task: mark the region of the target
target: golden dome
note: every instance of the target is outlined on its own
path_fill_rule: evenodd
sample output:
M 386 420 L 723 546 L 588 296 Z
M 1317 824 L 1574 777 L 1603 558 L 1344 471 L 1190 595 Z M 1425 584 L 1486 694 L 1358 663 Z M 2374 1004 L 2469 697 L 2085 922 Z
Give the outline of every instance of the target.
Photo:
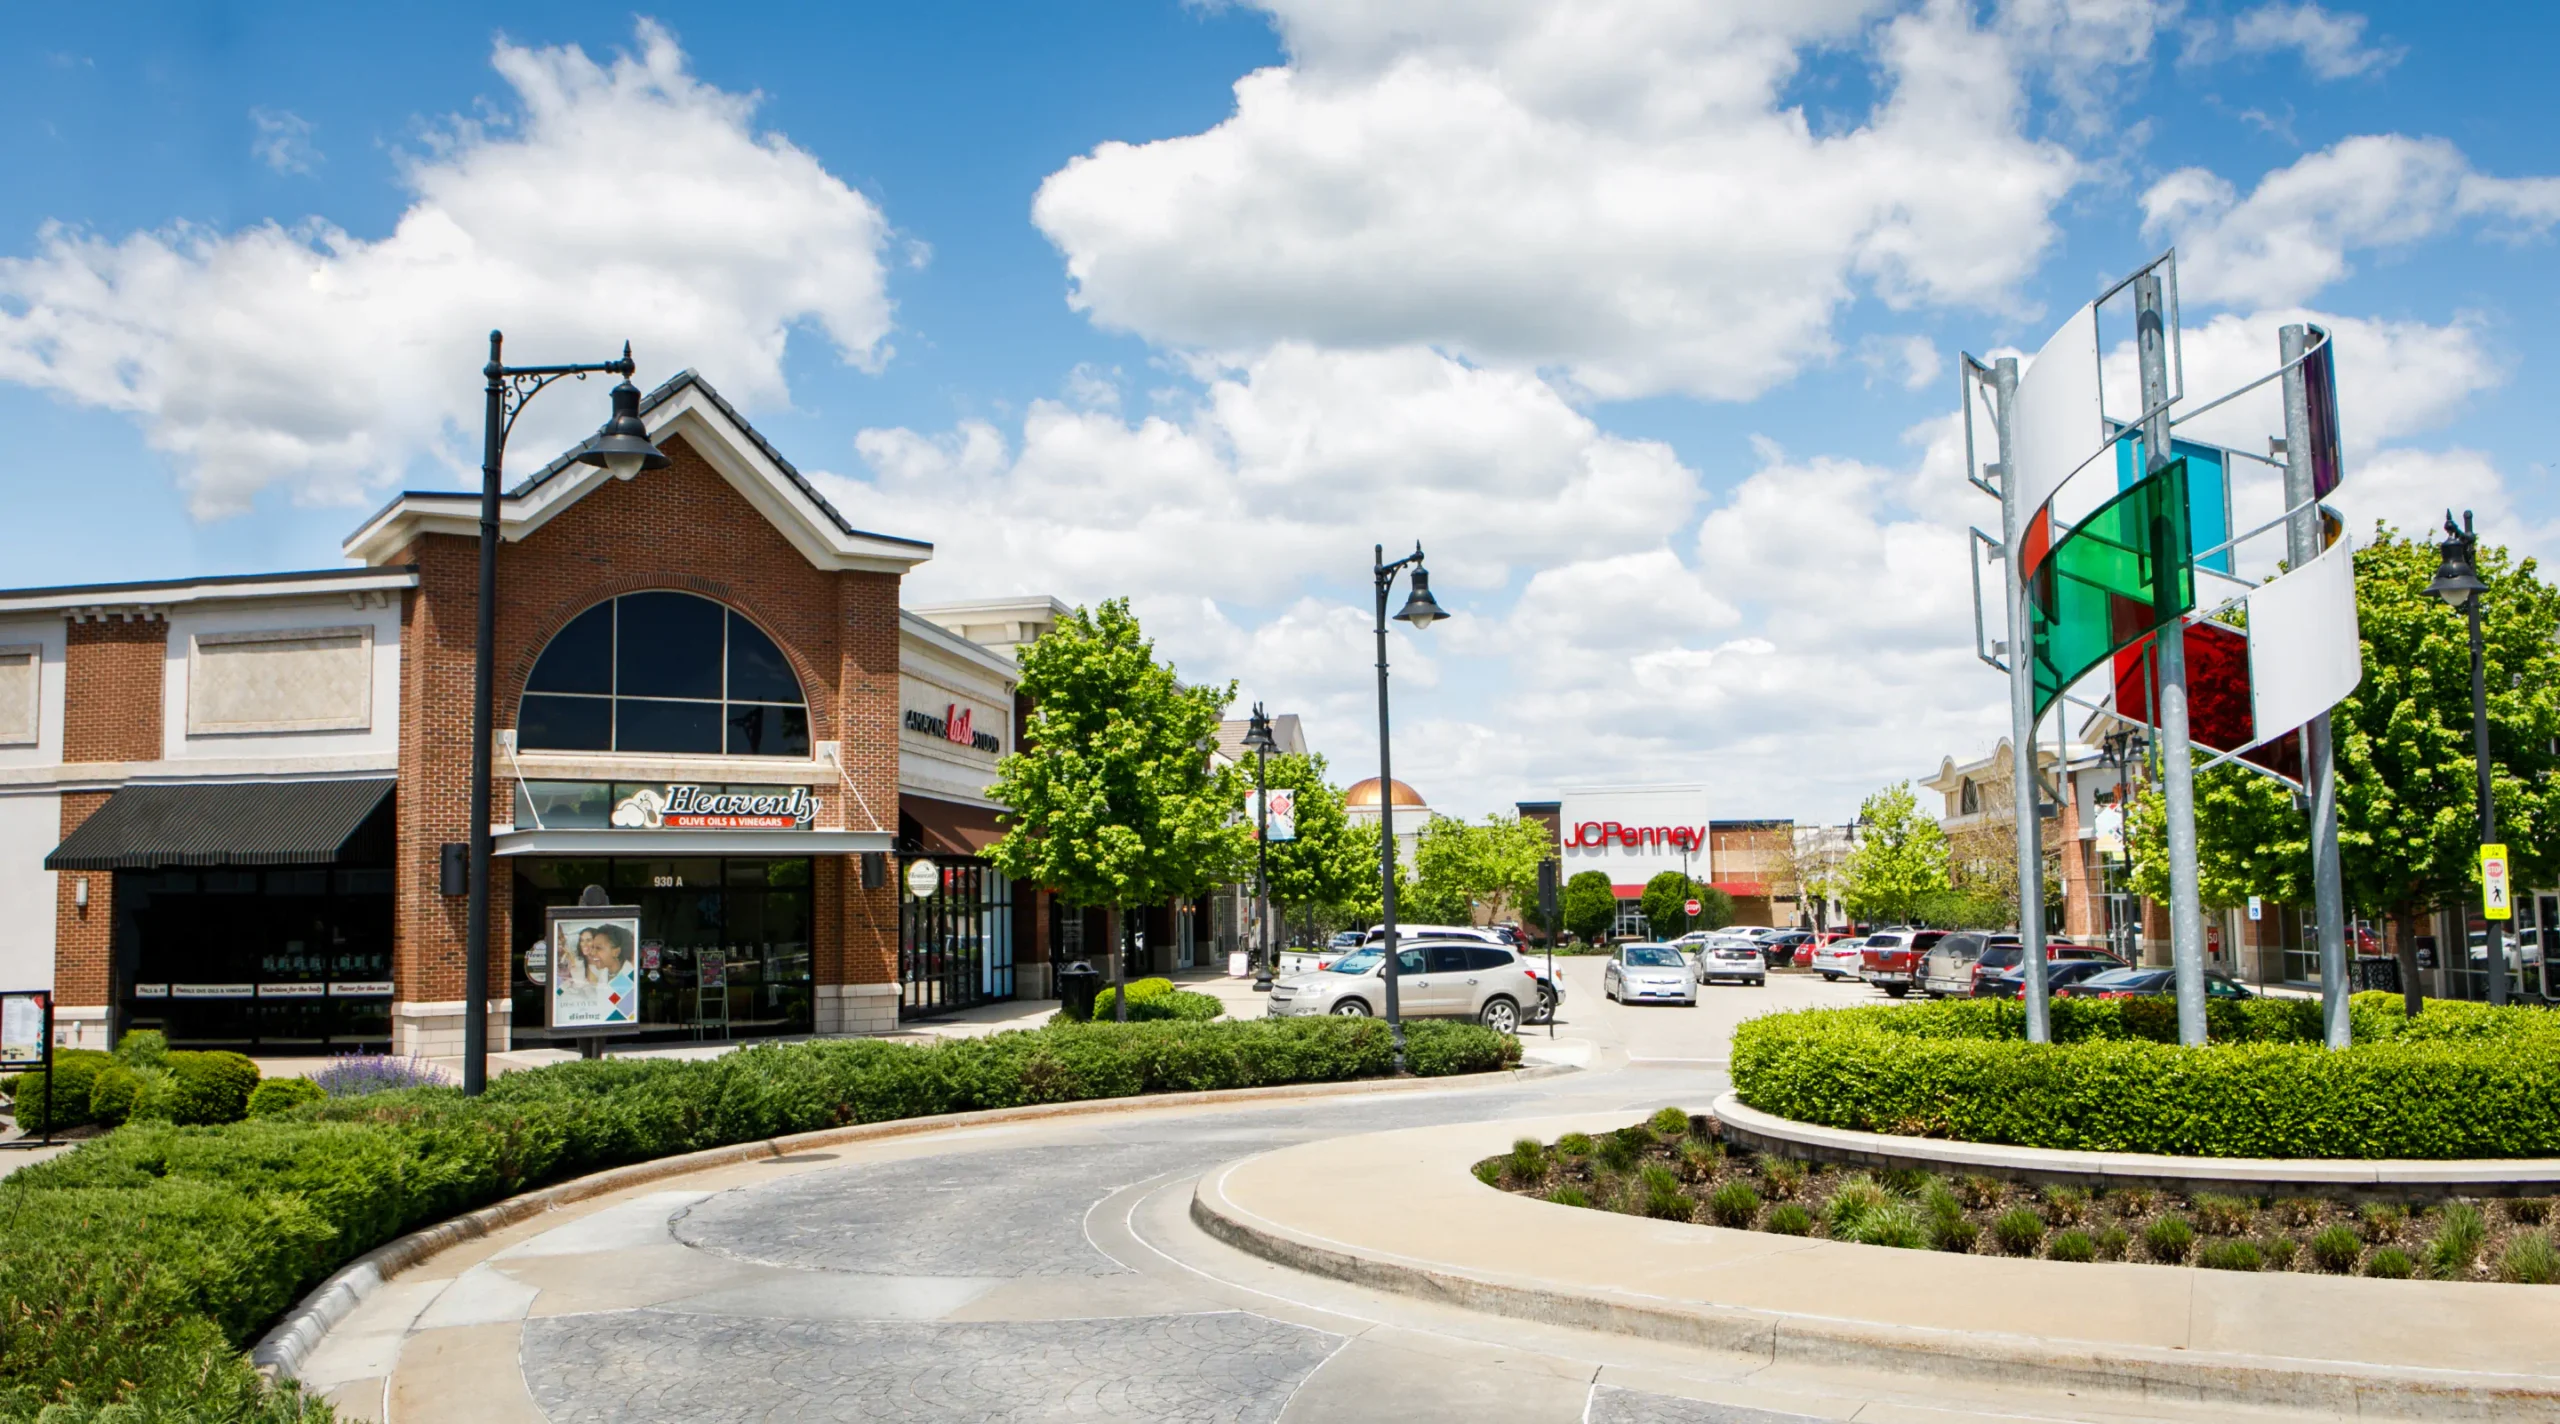
M 1380 804 L 1379 779 L 1370 777 L 1353 784 L 1344 794 L 1345 809 L 1374 809 Z M 1396 779 L 1393 783 L 1393 804 L 1398 807 L 1427 808 L 1427 803 L 1421 795 L 1406 783 Z

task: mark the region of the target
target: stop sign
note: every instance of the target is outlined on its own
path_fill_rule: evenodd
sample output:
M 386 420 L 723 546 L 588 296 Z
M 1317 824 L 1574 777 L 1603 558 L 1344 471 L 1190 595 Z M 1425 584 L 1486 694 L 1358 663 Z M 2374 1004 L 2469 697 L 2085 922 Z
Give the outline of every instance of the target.
M 1702 909 L 1702 902 L 1696 899 L 1688 899 L 1684 905 L 1684 910 L 1689 915 L 1694 916 L 1700 913 Z

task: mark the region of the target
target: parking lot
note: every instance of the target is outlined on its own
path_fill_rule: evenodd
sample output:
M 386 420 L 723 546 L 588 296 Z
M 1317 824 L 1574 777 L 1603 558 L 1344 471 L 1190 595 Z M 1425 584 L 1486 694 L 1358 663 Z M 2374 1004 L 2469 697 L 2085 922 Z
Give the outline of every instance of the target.
M 1747 987 L 1729 983 L 1701 985 L 1698 1006 L 1614 1003 L 1603 997 L 1602 976 L 1606 956 L 1558 956 L 1555 963 L 1568 991 L 1565 1008 L 1554 1030 L 1557 1041 L 1576 1040 L 1591 1044 L 1589 1067 L 1658 1065 L 1720 1068 L 1728 1058 L 1733 1031 L 1742 1021 L 1764 1014 L 1798 1008 L 1897 1003 L 1880 990 L 1850 979 L 1831 984 L 1807 970 L 1772 969 L 1763 987 Z M 1548 1037 L 1545 1026 L 1522 1029 L 1523 1041 L 1533 1047 Z

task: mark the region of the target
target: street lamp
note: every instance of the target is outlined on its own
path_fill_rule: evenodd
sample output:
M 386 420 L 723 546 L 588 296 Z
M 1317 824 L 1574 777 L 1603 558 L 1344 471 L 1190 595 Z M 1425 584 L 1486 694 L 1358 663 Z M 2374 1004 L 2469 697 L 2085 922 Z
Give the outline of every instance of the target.
M 2489 734 L 2486 710 L 2481 598 L 2487 587 L 2476 571 L 2477 540 L 2470 511 L 2465 511 L 2459 527 L 2448 509 L 2444 522 L 2445 538 L 2439 547 L 2440 566 L 2428 589 L 2453 607 L 2465 610 L 2468 624 L 2478 808 L 2478 831 L 2482 846 L 2496 843 L 2497 835 L 2491 781 Z M 2504 1007 L 2509 1001 L 2500 920 L 2484 917 L 2489 1003 Z
M 1396 885 L 1397 856 L 1393 826 L 1393 781 L 1391 770 L 1386 612 L 1389 595 L 1397 574 L 1410 565 L 1409 596 L 1395 620 L 1409 622 L 1418 632 L 1447 616 L 1430 593 L 1422 548 L 1418 542 L 1414 553 L 1391 563 L 1384 561 L 1382 545 L 1373 547 L 1380 740 L 1380 803 L 1384 997 L 1392 1044 L 1392 1071 L 1400 1076 L 1405 1070 L 1405 1042 L 1399 1003 Z
M 502 333 L 491 331 L 486 383 L 474 674 L 464 1032 L 464 1091 L 476 1096 L 486 1083 L 489 916 L 491 894 L 494 627 L 502 463 L 506 439 L 523 407 L 546 386 L 564 376 L 612 373 L 624 377 L 611 394 L 612 416 L 575 458 L 623 480 L 668 465 L 669 459 L 651 444 L 639 416 L 640 391 L 628 379 L 636 370 L 627 341 L 620 360 L 591 364 L 509 367 L 502 362 Z
M 1255 704 L 1243 746 L 1256 754 L 1257 881 L 1255 902 L 1256 974 L 1253 987 L 1256 992 L 1270 992 L 1277 969 L 1269 932 L 1268 844 L 1269 836 L 1267 761 L 1274 744 L 1273 732 L 1261 702 Z

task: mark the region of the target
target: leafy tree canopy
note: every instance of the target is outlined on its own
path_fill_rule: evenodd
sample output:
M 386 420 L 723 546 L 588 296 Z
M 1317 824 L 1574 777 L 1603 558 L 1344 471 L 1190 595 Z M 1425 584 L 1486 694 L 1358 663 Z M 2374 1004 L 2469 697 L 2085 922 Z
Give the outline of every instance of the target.
M 1472 923 L 1480 910 L 1489 919 L 1533 915 L 1539 862 L 1552 853 L 1551 834 L 1542 822 L 1492 814 L 1479 824 L 1435 814 L 1425 825 L 1416 846 L 1414 889 L 1399 892 L 1400 910 L 1418 923 Z
M 1019 654 L 1022 692 L 1035 704 L 1021 749 L 1002 760 L 989 795 L 1011 809 L 1010 825 L 988 856 L 1007 876 L 1051 887 L 1070 904 L 1116 907 L 1160 904 L 1238 880 L 1248 872 L 1251 837 L 1241 818 L 1246 784 L 1233 767 L 1212 768 L 1208 754 L 1233 687 L 1183 687 L 1169 664 L 1158 662 L 1125 600 L 1109 600 L 1090 612 L 1080 607 Z
M 1616 919 L 1617 901 L 1613 883 L 1605 872 L 1587 869 L 1570 877 L 1562 889 L 1559 906 L 1565 929 L 1586 943 L 1600 943 L 1607 937 Z
M 1652 934 L 1658 939 L 1675 937 L 1688 931 L 1719 929 L 1732 922 L 1733 902 L 1729 894 L 1693 879 L 1678 871 L 1663 871 L 1650 878 L 1645 887 L 1641 904 Z M 1686 902 L 1694 897 L 1700 902 L 1700 912 L 1693 917 L 1685 913 Z
M 1853 918 L 1874 923 L 1914 922 L 1928 897 L 1950 889 L 1947 839 L 1935 820 L 1922 813 L 1910 783 L 1904 782 L 1873 793 L 1862 804 L 1858 839 L 1842 868 L 1844 906 Z

